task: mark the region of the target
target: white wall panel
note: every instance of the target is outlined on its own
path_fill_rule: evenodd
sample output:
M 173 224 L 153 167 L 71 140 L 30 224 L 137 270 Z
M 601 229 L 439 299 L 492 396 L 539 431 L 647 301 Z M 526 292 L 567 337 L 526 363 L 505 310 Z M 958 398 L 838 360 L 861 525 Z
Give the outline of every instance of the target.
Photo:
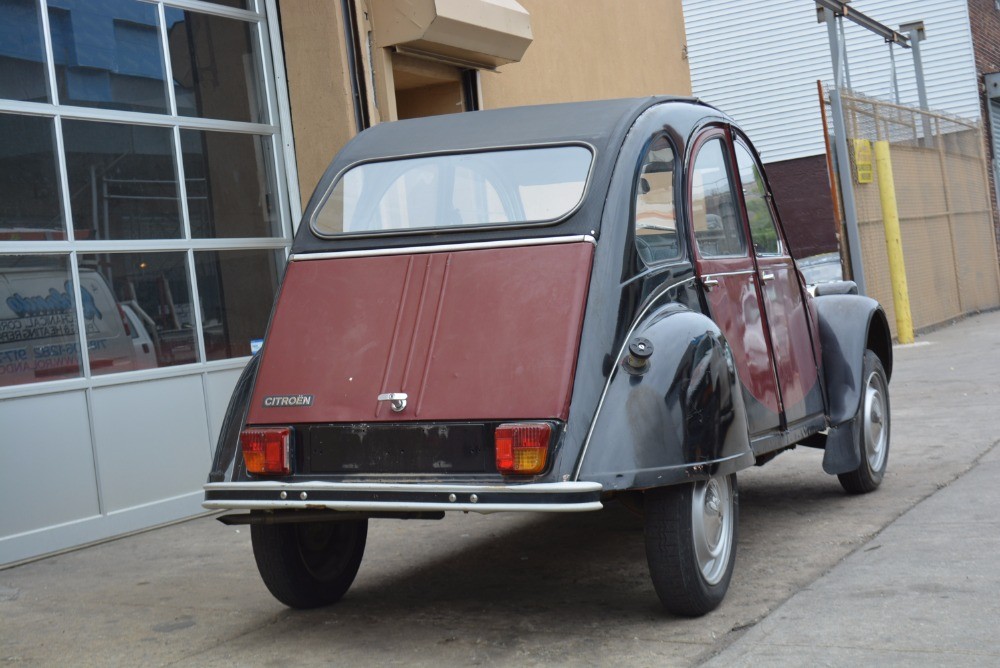
M 766 163 L 823 153 L 823 132 L 815 80 L 833 81 L 826 25 L 816 23 L 815 4 L 809 0 L 683 0 L 693 93 L 728 113 L 747 130 Z M 928 0 L 918 3 L 901 0 L 857 0 L 851 5 L 892 28 L 922 18 L 929 38 L 921 44 L 930 107 L 970 118 L 979 118 L 978 91 L 966 0 Z M 845 28 L 852 87 L 861 93 L 892 99 L 888 46 L 875 35 L 847 21 Z M 917 97 L 910 50 L 895 48 L 902 102 L 916 105 Z
M 213 372 L 206 375 L 206 390 L 210 430 L 209 453 L 213 456 L 218 436 L 232 392 L 243 369 L 228 370 Z
M 85 391 L 76 391 L 58 394 L 0 400 L 0 563 L 4 562 L 3 538 L 42 527 L 67 523 L 99 514 L 99 508 Z
M 201 377 L 194 375 L 93 389 L 93 415 L 102 497 L 106 511 L 110 513 L 199 491 L 209 472 L 209 428 Z

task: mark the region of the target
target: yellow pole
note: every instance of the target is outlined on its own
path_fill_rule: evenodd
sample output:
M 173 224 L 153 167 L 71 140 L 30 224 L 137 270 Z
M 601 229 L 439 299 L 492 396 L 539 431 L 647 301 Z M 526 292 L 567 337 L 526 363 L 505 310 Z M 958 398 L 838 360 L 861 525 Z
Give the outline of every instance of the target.
M 899 220 L 889 146 L 889 141 L 879 139 L 875 144 L 876 166 L 883 220 L 896 320 L 898 341 L 903 345 L 914 342 L 913 330 Z

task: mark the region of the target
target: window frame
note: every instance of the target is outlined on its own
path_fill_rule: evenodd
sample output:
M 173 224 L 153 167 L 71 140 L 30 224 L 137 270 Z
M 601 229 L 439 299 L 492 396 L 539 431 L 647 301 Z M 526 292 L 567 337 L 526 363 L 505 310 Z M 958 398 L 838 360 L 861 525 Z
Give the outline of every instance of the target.
M 736 190 L 736 179 L 734 179 L 734 157 L 731 146 L 732 135 L 728 127 L 720 125 L 711 125 L 698 131 L 685 160 L 686 173 L 685 186 L 685 213 L 689 222 L 689 240 L 698 259 L 713 260 L 751 259 L 750 246 L 740 194 Z M 697 240 L 694 222 L 694 198 L 693 193 L 695 172 L 698 158 L 705 146 L 717 139 L 721 140 L 723 160 L 726 168 L 730 192 L 737 219 L 737 226 L 744 250 L 735 254 L 707 254 L 703 252 Z
M 634 170 L 629 209 L 629 242 L 637 259 L 639 270 L 656 268 L 688 259 L 687 244 L 683 243 L 685 236 L 684 230 L 686 223 L 680 213 L 684 211 L 682 194 L 684 181 L 683 157 L 678 150 L 676 144 L 666 131 L 660 130 L 652 135 L 644 144 Z M 660 139 L 665 140 L 673 153 L 672 185 L 675 226 L 677 236 L 678 252 L 676 256 L 648 263 L 638 250 L 637 240 L 638 236 L 636 227 L 637 217 L 638 190 L 643 166 L 653 144 Z
M 507 230 L 551 226 L 559 224 L 575 215 L 587 200 L 592 185 L 594 172 L 598 156 L 596 148 L 592 144 L 581 141 L 564 141 L 512 145 L 496 147 L 482 147 L 471 149 L 430 151 L 387 157 L 368 158 L 350 163 L 340 170 L 320 198 L 308 221 L 310 231 L 316 238 L 324 240 L 338 240 L 389 237 L 401 237 L 432 234 Z M 354 232 L 325 233 L 316 229 L 317 218 L 346 174 L 356 168 L 368 164 L 393 162 L 420 158 L 552 148 L 577 147 L 586 149 L 590 154 L 590 161 L 583 188 L 578 201 L 570 210 L 555 218 L 529 222 L 518 221 L 488 224 L 430 227 Z
M 760 173 L 763 189 L 762 196 L 767 205 L 772 225 L 775 231 L 778 244 L 778 251 L 773 253 L 764 253 L 758 252 L 753 240 L 753 229 L 750 218 L 750 214 L 746 201 L 746 197 L 741 177 L 739 181 L 740 191 L 739 200 L 746 222 L 746 228 L 755 257 L 768 258 L 785 257 L 790 255 L 777 212 L 774 201 L 762 162 L 747 138 L 734 128 L 731 133 L 733 137 L 732 148 L 735 172 L 739 179 L 739 159 L 736 150 L 743 147 Z

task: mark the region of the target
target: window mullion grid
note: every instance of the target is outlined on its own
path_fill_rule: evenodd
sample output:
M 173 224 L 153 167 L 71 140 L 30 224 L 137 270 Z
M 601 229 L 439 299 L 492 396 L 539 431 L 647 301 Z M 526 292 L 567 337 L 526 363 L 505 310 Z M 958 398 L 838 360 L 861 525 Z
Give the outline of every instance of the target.
M 273 125 L 278 125 L 279 111 L 275 103 L 276 95 L 275 71 L 271 56 L 269 37 L 265 32 L 265 25 L 259 24 L 255 27 L 257 51 L 260 55 L 260 63 L 261 73 L 264 85 L 264 99 L 268 116 L 267 120 Z M 283 145 L 281 133 L 271 133 L 271 137 L 269 154 L 266 163 L 271 170 L 277 197 L 277 209 L 281 226 L 281 233 L 284 238 L 290 238 L 291 234 L 290 216 L 284 171 L 277 153 L 282 150 Z
M 59 103 L 52 42 L 47 3 L 46 0 L 37 0 L 36 3 L 39 8 L 43 37 L 50 98 L 52 105 L 58 105 Z
M 277 185 L 280 197 L 287 195 L 287 209 L 282 208 L 283 230 L 288 239 L 295 233 L 293 227 L 302 214 L 301 197 L 298 189 L 296 163 L 292 130 L 290 121 L 291 115 L 282 49 L 270 49 L 272 44 L 281 45 L 281 37 L 275 0 L 258 0 L 258 5 L 264 3 L 267 16 L 268 38 L 262 51 L 265 59 L 265 77 L 269 84 L 273 81 L 272 93 L 277 102 L 276 115 L 269 119 L 272 123 L 280 128 L 280 134 L 272 134 L 272 148 L 277 166 L 277 176 L 282 179 Z

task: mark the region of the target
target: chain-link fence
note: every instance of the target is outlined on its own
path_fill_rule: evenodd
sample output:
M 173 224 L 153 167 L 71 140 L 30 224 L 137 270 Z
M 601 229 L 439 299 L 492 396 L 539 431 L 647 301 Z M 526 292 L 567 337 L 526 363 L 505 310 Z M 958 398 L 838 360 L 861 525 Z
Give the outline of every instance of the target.
M 913 325 L 918 330 L 966 314 L 1000 306 L 1000 276 L 992 219 L 988 174 L 981 127 L 977 122 L 879 100 L 843 89 L 840 95 L 844 112 L 867 292 L 884 306 L 895 336 L 895 310 L 892 296 L 876 161 L 876 142 L 888 142 L 893 173 Z M 828 89 L 823 97 L 826 105 L 830 104 Z

